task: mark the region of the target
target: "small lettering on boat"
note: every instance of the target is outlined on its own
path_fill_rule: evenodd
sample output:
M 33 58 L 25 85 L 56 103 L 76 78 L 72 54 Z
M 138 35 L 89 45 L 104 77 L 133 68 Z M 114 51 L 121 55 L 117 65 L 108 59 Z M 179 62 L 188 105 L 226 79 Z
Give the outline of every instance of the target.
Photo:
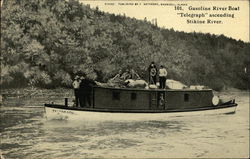
M 61 113 L 73 114 L 75 113 L 69 110 L 60 110 L 54 109 L 51 111 Z

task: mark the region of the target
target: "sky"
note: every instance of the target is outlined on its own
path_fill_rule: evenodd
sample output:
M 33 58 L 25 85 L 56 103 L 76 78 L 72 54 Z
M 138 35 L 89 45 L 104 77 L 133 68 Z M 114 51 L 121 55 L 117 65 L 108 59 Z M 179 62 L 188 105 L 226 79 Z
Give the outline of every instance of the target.
M 97 0 L 78 0 L 84 4 L 89 4 L 92 9 L 98 6 L 99 10 L 106 12 L 123 15 L 124 14 L 129 17 L 133 17 L 137 19 L 144 19 L 145 17 L 150 21 L 157 18 L 157 23 L 159 27 L 164 27 L 168 29 L 174 28 L 174 30 L 188 32 L 197 32 L 214 34 L 219 35 L 223 34 L 228 37 L 238 40 L 249 42 L 249 0 L 237 0 L 233 1 L 229 0 L 197 1 L 199 0 L 185 1 L 181 0 L 177 1 L 172 0 L 168 1 L 155 0 L 155 1 L 143 1 L 103 0 L 101 1 Z M 181 10 L 176 8 L 181 5 Z M 212 16 L 221 16 L 219 17 L 210 17 Z M 211 23 L 215 21 L 217 23 Z

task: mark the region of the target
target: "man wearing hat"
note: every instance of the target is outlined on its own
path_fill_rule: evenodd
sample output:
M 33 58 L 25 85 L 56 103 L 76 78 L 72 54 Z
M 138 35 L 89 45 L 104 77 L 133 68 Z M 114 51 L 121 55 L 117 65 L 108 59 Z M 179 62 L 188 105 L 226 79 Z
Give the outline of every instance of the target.
M 75 99 L 75 106 L 78 107 L 80 101 L 80 97 L 79 90 L 81 80 L 79 76 L 77 75 L 74 79 L 73 84 L 72 84 L 74 89 Z
M 157 71 L 158 73 L 157 68 L 154 62 L 151 62 L 150 66 L 148 67 L 149 77 L 149 84 L 151 84 L 156 85 Z
M 161 65 L 159 71 L 159 75 L 160 89 L 165 89 L 166 87 L 166 83 L 167 71 L 163 65 Z

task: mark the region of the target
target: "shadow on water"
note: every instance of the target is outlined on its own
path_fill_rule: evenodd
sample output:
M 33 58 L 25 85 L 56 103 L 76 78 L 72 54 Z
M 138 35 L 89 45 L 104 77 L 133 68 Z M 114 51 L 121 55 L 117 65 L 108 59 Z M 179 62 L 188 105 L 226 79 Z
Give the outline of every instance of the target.
M 186 130 L 181 128 L 184 127 L 184 123 L 177 121 L 146 121 L 126 122 L 122 121 L 102 122 L 89 122 L 85 123 L 84 121 L 80 122 L 66 121 L 65 120 L 59 121 L 51 121 L 47 121 L 45 125 L 48 135 L 47 133 L 46 143 L 57 144 L 69 143 L 74 143 L 74 145 L 78 145 L 78 149 L 90 151 L 97 151 L 104 150 L 102 151 L 113 150 L 121 150 L 135 148 L 139 147 L 143 145 L 152 144 L 146 141 L 154 141 L 159 143 L 163 142 L 158 138 L 166 138 L 172 134 L 181 133 Z M 75 151 L 74 147 L 70 147 L 65 151 Z
M 113 135 L 124 133 L 133 133 L 151 130 L 155 130 L 158 129 L 175 132 L 179 132 L 182 131 L 182 127 L 184 123 L 180 121 L 125 121 L 106 121 L 92 122 L 76 121 L 56 120 L 50 120 L 46 122 L 47 128 L 48 128 L 56 132 L 60 132 L 64 130 L 64 132 L 69 133 L 77 133 L 80 135 L 100 136 Z

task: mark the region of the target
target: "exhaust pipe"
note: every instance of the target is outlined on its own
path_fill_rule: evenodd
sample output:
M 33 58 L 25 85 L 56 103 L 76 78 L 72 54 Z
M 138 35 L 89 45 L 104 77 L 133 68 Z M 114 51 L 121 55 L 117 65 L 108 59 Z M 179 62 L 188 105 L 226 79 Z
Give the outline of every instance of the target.
M 65 98 L 65 106 L 68 106 L 68 98 Z

